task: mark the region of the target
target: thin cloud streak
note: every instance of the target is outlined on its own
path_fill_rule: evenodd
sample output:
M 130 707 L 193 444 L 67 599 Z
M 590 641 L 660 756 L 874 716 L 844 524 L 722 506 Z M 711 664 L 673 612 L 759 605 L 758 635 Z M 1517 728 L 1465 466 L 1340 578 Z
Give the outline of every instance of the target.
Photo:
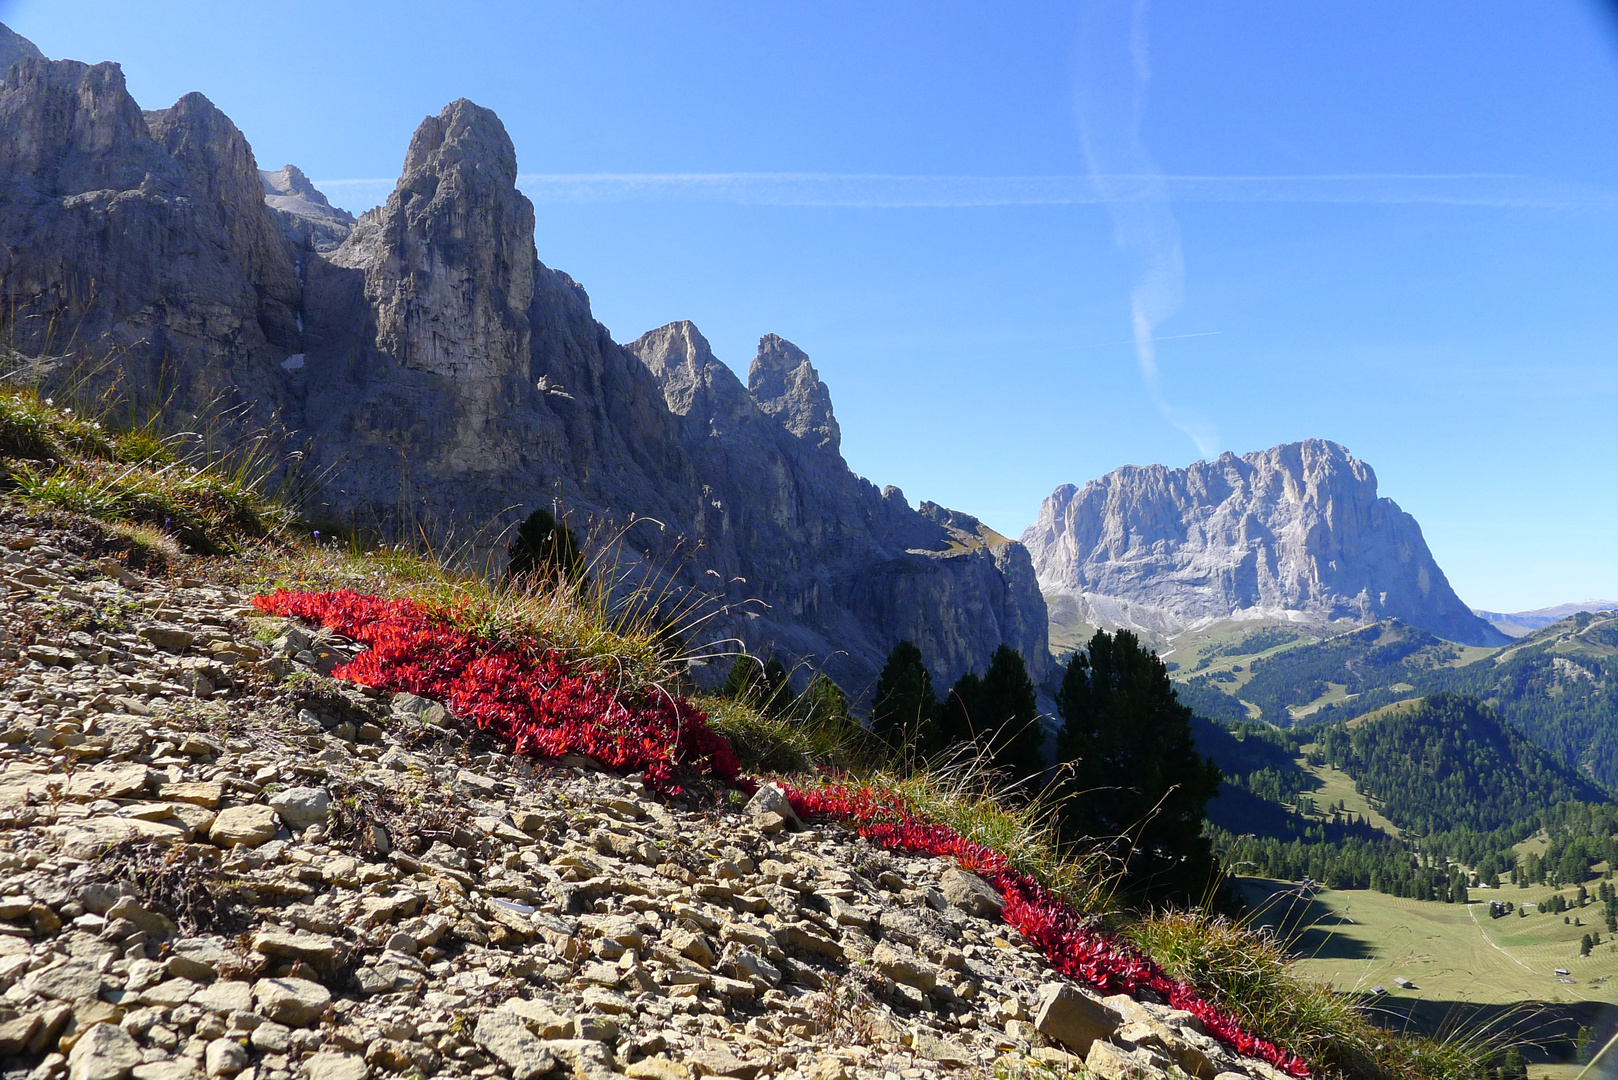
M 1179 228 L 1171 207 L 1173 195 L 1141 135 L 1150 77 L 1146 0 L 1137 0 L 1130 11 L 1119 4 L 1092 0 L 1083 8 L 1079 76 L 1075 90 L 1075 108 L 1081 141 L 1094 189 L 1106 204 L 1114 225 L 1114 241 L 1134 274 L 1130 314 L 1137 363 L 1147 395 L 1163 417 L 1194 443 L 1204 458 L 1212 458 L 1220 442 L 1216 424 L 1199 410 L 1174 404 L 1166 396 L 1157 356 L 1157 328 L 1178 311 L 1184 294 L 1185 266 Z
M 522 174 L 517 185 L 537 204 L 673 202 L 765 206 L 876 208 L 962 208 L 1008 206 L 1110 205 L 1169 201 L 1183 203 L 1430 205 L 1533 209 L 1618 209 L 1618 189 L 1517 174 L 1363 174 L 1210 176 L 1097 171 L 1088 175 L 996 176 L 811 173 L 620 173 Z M 392 189 L 394 178 L 315 180 L 320 189 Z

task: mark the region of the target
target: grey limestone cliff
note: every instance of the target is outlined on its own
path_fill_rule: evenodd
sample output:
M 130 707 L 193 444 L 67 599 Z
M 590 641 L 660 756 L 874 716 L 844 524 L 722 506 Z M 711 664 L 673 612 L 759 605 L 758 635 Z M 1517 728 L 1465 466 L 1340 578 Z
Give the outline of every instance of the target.
M 0 81 L 4 81 L 7 73 L 16 61 L 23 59 L 44 59 L 43 55 L 33 43 L 0 23 Z
M 962 515 L 910 508 L 895 488 L 883 493 L 846 467 L 829 393 L 803 350 L 772 334 L 764 338 L 744 386 L 690 323 L 674 323 L 621 347 L 593 317 L 583 288 L 537 259 L 533 208 L 515 186 L 516 154 L 495 114 L 463 99 L 421 123 L 389 200 L 349 225 L 295 168 L 261 173 L 242 134 L 200 94 L 144 114 L 128 94 L 118 67 L 22 57 L 0 92 L 0 235 L 6 332 L 29 355 L 70 353 L 104 367 L 131 389 L 177 387 L 179 406 L 214 400 L 276 418 L 303 451 L 312 515 L 388 535 L 418 529 L 496 552 L 502 531 L 535 507 L 557 507 L 617 538 L 622 571 L 716 612 L 703 637 L 732 635 L 756 652 L 811 660 L 857 696 L 868 690 L 888 650 L 903 637 L 917 642 L 941 683 L 984 664 L 1002 641 L 1022 651 L 1036 680 L 1049 674 L 1045 615 L 1026 551 Z
M 1394 616 L 1451 641 L 1495 645 L 1505 639 L 1461 603 L 1428 549 L 1417 522 L 1390 499 L 1378 497 L 1375 473 L 1338 443 L 1308 440 L 1238 457 L 1230 453 L 1180 469 L 1126 466 L 1080 488 L 1065 484 L 1045 500 L 1037 522 L 1022 535 L 1049 603 L 1073 610 L 1090 625 L 1132 627 L 1168 636 L 1225 618 L 1298 618 L 1370 621 Z
M 123 379 L 131 393 L 160 393 L 186 408 L 204 402 L 278 401 L 278 363 L 298 349 L 299 286 L 291 255 L 263 205 L 251 149 L 232 123 L 199 94 L 188 94 L 169 109 L 144 114 L 128 94 L 118 65 L 22 58 L 13 65 L 0 92 L 0 282 L 9 344 L 30 355 L 72 353 L 106 358 L 105 375 Z

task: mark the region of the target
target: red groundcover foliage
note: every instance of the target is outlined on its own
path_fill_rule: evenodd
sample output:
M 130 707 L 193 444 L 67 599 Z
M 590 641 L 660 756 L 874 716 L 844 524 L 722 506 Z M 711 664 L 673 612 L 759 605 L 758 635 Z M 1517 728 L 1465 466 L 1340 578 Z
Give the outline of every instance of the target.
M 332 675 L 387 691 L 407 692 L 442 701 L 451 712 L 504 742 L 515 752 L 553 758 L 569 754 L 587 755 L 616 770 L 643 771 L 651 786 L 677 793 L 682 778 L 710 776 L 730 786 L 745 786 L 732 746 L 708 727 L 705 715 L 684 701 L 652 688 L 624 694 L 608 672 L 593 670 L 561 652 L 526 641 L 497 641 L 478 637 L 457 626 L 452 613 L 407 600 L 390 601 L 346 590 L 326 593 L 294 593 L 283 590 L 253 600 L 259 610 L 314 621 L 370 647 Z
M 686 702 L 653 689 L 625 695 L 606 672 L 592 669 L 559 651 L 526 641 L 490 640 L 458 627 L 454 613 L 406 600 L 389 601 L 353 592 L 295 593 L 283 590 L 253 600 L 261 611 L 317 622 L 370 648 L 331 674 L 365 685 L 434 698 L 517 752 L 546 757 L 583 753 L 617 770 L 643 771 L 650 785 L 674 793 L 682 779 L 704 776 L 751 793 L 757 784 L 742 774 L 730 743 L 707 727 L 706 716 Z M 1136 994 L 1147 989 L 1196 1016 L 1210 1033 L 1242 1053 L 1265 1060 L 1298 1078 L 1309 1076 L 1303 1059 L 1242 1031 L 1237 1023 L 1202 999 L 1188 984 L 1169 979 L 1154 963 L 1115 938 L 1089 929 L 1084 918 L 1059 896 L 1008 864 L 1004 856 L 941 825 L 917 819 L 895 794 L 839 786 L 785 790 L 797 813 L 851 823 L 862 835 L 888 848 L 953 859 L 995 885 L 1003 893 L 1003 919 L 1035 943 L 1058 971 L 1108 993 Z

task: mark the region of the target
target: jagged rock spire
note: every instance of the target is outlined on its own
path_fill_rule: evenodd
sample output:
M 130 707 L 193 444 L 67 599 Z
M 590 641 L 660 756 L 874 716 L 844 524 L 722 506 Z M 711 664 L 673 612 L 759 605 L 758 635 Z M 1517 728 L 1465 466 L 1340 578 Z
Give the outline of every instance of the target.
M 760 338 L 758 352 L 749 369 L 748 387 L 760 408 L 780 421 L 792 434 L 814 446 L 836 453 L 840 452 L 840 429 L 833 412 L 829 390 L 820 379 L 807 354 L 790 342 L 773 333 Z
M 460 98 L 420 124 L 411 142 L 399 182 L 383 207 L 364 216 L 347 242 L 331 256 L 333 264 L 365 270 L 365 297 L 376 312 L 376 346 L 410 368 L 445 376 L 461 383 L 502 378 L 526 367 L 529 353 L 528 307 L 534 296 L 536 264 L 533 204 L 515 188 L 516 160 L 512 143 L 495 112 Z

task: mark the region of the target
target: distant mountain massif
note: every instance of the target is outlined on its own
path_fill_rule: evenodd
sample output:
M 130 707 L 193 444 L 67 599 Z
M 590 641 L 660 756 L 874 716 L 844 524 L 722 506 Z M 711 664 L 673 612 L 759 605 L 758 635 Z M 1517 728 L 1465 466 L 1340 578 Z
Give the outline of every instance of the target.
M 1396 617 L 1448 640 L 1475 645 L 1504 644 L 1507 637 L 1471 612 L 1455 593 L 1431 554 L 1415 520 L 1390 499 L 1379 497 L 1374 471 L 1335 442 L 1308 440 L 1238 457 L 1230 453 L 1183 468 L 1125 466 L 1080 487 L 1065 484 L 1044 501 L 1037 522 L 1022 535 L 1052 614 L 1054 637 L 1071 641 L 1093 627 L 1127 627 L 1162 643 L 1225 621 L 1252 624 L 1272 622 L 1314 629 L 1346 628 Z

